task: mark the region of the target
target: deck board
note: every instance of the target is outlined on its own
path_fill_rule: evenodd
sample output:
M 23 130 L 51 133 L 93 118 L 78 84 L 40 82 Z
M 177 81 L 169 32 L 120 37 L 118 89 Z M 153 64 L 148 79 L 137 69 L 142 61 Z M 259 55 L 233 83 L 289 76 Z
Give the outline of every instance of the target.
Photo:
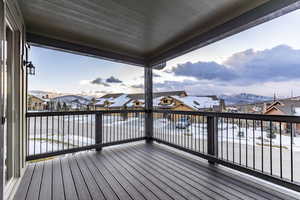
M 98 199 L 113 200 L 123 199 L 142 200 L 161 200 L 218 199 L 238 200 L 241 199 L 249 200 L 258 199 L 278 200 L 287 199 L 291 200 L 297 199 L 280 192 L 271 190 L 261 185 L 256 185 L 236 177 L 224 170 L 208 165 L 207 162 L 203 162 L 186 157 L 179 153 L 156 144 L 151 145 L 142 143 L 134 144 L 104 149 L 99 153 L 94 151 L 78 153 L 74 155 L 69 155 L 57 158 L 53 160 L 43 162 L 31 163 L 27 168 L 14 199 L 18 200 L 29 199 L 62 199 L 81 199 L 94 200 Z

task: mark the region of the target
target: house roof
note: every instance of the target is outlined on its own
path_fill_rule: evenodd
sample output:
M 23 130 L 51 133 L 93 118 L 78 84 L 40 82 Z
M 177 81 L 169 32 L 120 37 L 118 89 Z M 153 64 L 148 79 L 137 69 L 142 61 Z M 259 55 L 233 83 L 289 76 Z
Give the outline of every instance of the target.
M 173 96 L 173 98 L 174 98 L 181 102 L 185 105 L 191 108 L 199 110 L 201 109 L 212 108 L 215 106 L 219 106 L 220 103 L 219 100 L 214 100 L 213 97 L 205 97 L 191 96 L 181 97 Z
M 110 101 L 112 102 L 112 104 L 107 106 L 110 107 L 122 107 L 126 105 L 131 99 L 125 94 L 124 94 Z
M 296 108 L 300 108 L 300 101 L 298 100 L 286 99 L 282 99 L 284 100 L 277 101 L 270 105 L 267 109 L 265 113 L 267 113 L 271 111 L 272 109 L 276 109 L 280 111 L 285 115 L 295 115 L 296 111 Z
M 190 0 L 186 1 L 180 0 L 138 0 L 113 0 L 103 0 L 99 1 L 93 0 L 44 1 L 40 0 L 18 0 L 25 21 L 27 34 L 27 41 L 32 44 L 93 56 L 139 65 L 152 64 L 150 65 L 160 64 L 168 60 L 236 33 L 284 14 L 300 7 L 296 0 Z
M 170 91 L 168 92 L 154 92 L 153 94 L 153 98 L 161 97 L 166 96 L 187 96 L 187 93 L 184 91 Z M 132 99 L 144 99 L 144 93 L 134 93 L 130 94 L 127 94 L 128 97 Z M 124 93 L 114 93 L 110 94 L 107 94 L 101 97 L 102 98 L 116 98 L 122 95 L 124 95 Z

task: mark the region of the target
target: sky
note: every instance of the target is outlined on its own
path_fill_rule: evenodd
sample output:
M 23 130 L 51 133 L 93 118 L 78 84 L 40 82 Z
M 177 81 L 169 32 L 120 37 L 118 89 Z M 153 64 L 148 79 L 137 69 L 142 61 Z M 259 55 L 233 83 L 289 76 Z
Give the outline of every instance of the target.
M 275 94 L 279 97 L 300 96 L 300 9 L 288 14 L 230 37 L 171 60 L 167 62 L 167 66 L 162 70 L 154 70 L 154 91 L 186 90 L 189 94 L 198 95 L 217 95 L 226 94 L 251 93 L 260 95 L 271 96 Z M 126 93 L 143 92 L 143 68 L 119 63 L 57 51 L 35 47 L 31 47 L 30 58 L 36 67 L 36 76 L 30 76 L 29 83 L 29 90 L 40 90 L 52 92 L 68 93 L 100 96 L 106 93 L 115 93 L 122 92 Z

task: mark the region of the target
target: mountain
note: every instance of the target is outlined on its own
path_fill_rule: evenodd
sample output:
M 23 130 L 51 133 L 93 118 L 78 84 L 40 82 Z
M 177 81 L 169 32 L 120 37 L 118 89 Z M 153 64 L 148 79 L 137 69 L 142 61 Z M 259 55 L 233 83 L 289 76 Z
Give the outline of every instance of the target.
M 226 105 L 241 104 L 247 104 L 259 102 L 270 101 L 274 99 L 272 97 L 256 95 L 255 94 L 243 93 L 239 93 L 241 94 L 229 95 L 220 95 L 219 97 L 220 99 L 224 99 Z
M 92 102 L 88 99 L 81 96 L 75 95 L 63 95 L 65 96 L 60 96 L 53 98 L 52 97 L 52 101 L 63 103 L 63 102 L 68 104 L 72 104 L 74 102 L 84 105 L 87 105 Z

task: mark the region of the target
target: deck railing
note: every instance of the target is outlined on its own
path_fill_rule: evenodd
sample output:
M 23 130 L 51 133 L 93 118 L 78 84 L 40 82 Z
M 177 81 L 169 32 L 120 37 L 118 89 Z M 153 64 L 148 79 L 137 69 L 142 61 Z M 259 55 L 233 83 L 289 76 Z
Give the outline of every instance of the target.
M 145 139 L 144 128 L 144 111 L 125 111 L 79 111 L 57 112 L 35 112 L 27 113 L 27 147 L 26 156 L 27 160 L 31 160 L 80 151 L 84 150 L 95 149 L 100 150 L 102 147 L 131 142 Z
M 27 160 L 31 160 L 80 151 L 93 149 L 100 150 L 102 147 L 143 140 L 153 140 L 198 156 L 207 160 L 211 163 L 215 163 L 238 170 L 295 190 L 300 191 L 300 138 L 298 131 L 300 132 L 300 117 L 290 116 L 279 116 L 244 114 L 204 112 L 154 110 L 153 112 L 146 112 L 142 110 L 117 110 L 115 111 L 92 111 L 46 112 L 27 113 Z M 149 126 L 146 119 L 153 121 L 153 126 Z M 153 117 L 146 117 L 150 113 Z
M 153 117 L 154 131 L 153 136 L 154 140 L 201 157 L 208 160 L 211 163 L 217 163 L 273 182 L 296 190 L 300 192 L 300 150 L 300 135 L 298 136 L 300 129 L 300 117 L 290 116 L 278 116 L 247 114 L 224 113 L 202 112 L 170 111 L 161 111 L 153 111 Z

